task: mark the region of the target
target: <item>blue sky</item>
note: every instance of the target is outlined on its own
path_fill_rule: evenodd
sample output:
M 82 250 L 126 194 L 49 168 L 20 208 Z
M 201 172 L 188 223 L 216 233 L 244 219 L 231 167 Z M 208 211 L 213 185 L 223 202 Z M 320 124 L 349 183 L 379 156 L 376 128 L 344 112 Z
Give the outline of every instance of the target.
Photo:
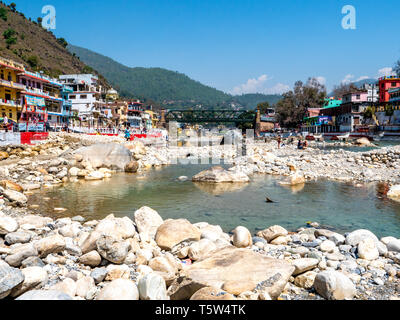
M 56 10 L 56 30 L 52 30 L 57 37 L 64 37 L 69 43 L 84 47 L 110 57 L 123 64 L 133 67 L 159 67 L 181 72 L 198 81 L 224 91 L 237 94 L 250 92 L 279 93 L 293 87 L 295 80 L 306 80 L 311 76 L 318 77 L 329 89 L 342 81 L 350 81 L 387 74 L 396 60 L 400 58 L 400 38 L 398 34 L 400 27 L 400 0 L 375 1 L 369 0 L 258 0 L 116 0 L 112 1 L 90 0 L 13 0 L 17 5 L 17 10 L 34 19 L 42 15 L 42 6 L 52 4 Z M 346 5 L 352 5 L 356 10 L 356 30 L 342 29 L 342 7 Z

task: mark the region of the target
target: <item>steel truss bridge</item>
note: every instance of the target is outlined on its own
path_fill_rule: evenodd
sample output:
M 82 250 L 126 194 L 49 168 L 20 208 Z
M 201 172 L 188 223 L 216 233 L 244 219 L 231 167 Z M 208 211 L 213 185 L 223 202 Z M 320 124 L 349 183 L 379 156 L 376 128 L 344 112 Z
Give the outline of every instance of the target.
M 168 122 L 175 121 L 181 123 L 246 123 L 256 123 L 257 113 L 256 111 L 240 110 L 241 111 L 232 110 L 226 109 L 228 110 L 165 110 L 165 121 Z

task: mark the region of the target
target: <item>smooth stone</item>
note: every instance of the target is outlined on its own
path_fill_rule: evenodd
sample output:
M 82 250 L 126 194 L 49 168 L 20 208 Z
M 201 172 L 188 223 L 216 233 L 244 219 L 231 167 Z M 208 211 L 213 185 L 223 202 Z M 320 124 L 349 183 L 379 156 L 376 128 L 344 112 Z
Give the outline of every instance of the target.
M 278 225 L 274 225 L 264 230 L 258 232 L 257 235 L 259 237 L 263 238 L 268 242 L 270 242 L 276 238 L 280 236 L 284 236 L 288 235 L 288 231 L 284 228 Z
M 294 284 L 299 287 L 306 289 L 310 289 L 313 287 L 315 278 L 317 274 L 317 273 L 312 271 L 308 271 L 304 273 L 297 276 L 294 281 Z
M 106 268 L 95 268 L 90 274 L 90 275 L 94 280 L 96 284 L 103 282 L 104 279 L 106 278 L 107 274 L 108 273 Z
M 8 233 L 5 237 L 5 241 L 10 245 L 17 243 L 25 243 L 29 242 L 32 236 L 30 233 L 26 232 L 19 231 L 17 232 Z
M 140 279 L 138 285 L 139 295 L 141 300 L 168 300 L 166 285 L 165 279 L 159 275 L 155 273 L 149 273 Z
M 371 238 L 365 238 L 358 243 L 358 254 L 361 259 L 370 260 L 374 260 L 378 258 L 379 256 L 379 252 L 376 246 L 375 241 Z
M 145 233 L 149 234 L 153 239 L 157 233 L 157 229 L 163 224 L 163 220 L 159 214 L 154 210 L 150 208 L 145 206 L 134 212 L 134 220 L 138 229 L 139 233 Z
M 101 257 L 99 253 L 97 251 L 93 250 L 94 251 L 91 251 L 86 254 L 85 254 L 80 257 L 79 258 L 79 262 L 85 265 L 92 267 L 96 267 L 100 265 L 101 261 Z
M 336 300 L 351 299 L 355 296 L 356 292 L 355 286 L 351 280 L 346 276 L 342 273 L 337 271 L 329 270 L 317 274 L 314 281 L 314 288 L 320 295 L 326 299 L 331 300 Z
M 48 273 L 44 268 L 40 267 L 28 267 L 21 270 L 21 271 L 24 276 L 24 280 L 21 284 L 14 288 L 11 292 L 11 297 L 15 297 L 19 296 L 29 290 L 35 289 L 39 289 L 47 283 L 48 279 Z
M 65 293 L 60 291 L 52 290 L 31 290 L 18 297 L 16 300 L 73 300 L 72 297 Z
M 357 246 L 359 243 L 361 241 L 367 238 L 370 238 L 377 242 L 379 241 L 375 235 L 370 231 L 365 229 L 358 229 L 360 230 L 356 230 L 348 234 L 346 238 L 346 244 L 353 246 Z
M 85 276 L 80 279 L 79 278 L 76 282 L 76 295 L 83 298 L 86 298 L 89 292 L 95 288 L 95 282 L 93 278 L 89 276 Z
M 122 264 L 124 261 L 129 251 L 130 247 L 129 242 L 123 240 L 119 240 L 113 237 L 103 235 L 96 241 L 97 249 L 98 253 L 105 259 L 113 263 L 118 264 Z
M 95 300 L 139 300 L 139 292 L 137 287 L 133 281 L 125 279 L 117 279 L 105 285 L 105 287 L 101 290 Z
M 398 239 L 391 239 L 387 244 L 386 246 L 388 251 L 400 252 L 400 240 Z
M 18 269 L 11 267 L 6 263 L 0 260 L 0 299 L 2 299 L 8 296 L 14 288 L 21 284 L 24 280 L 24 276 L 22 272 Z
M 161 249 L 166 250 L 170 250 L 176 245 L 186 240 L 189 241 L 196 241 L 200 240 L 201 234 L 200 230 L 196 227 L 191 224 L 188 220 L 184 219 L 179 219 L 175 220 L 169 219 L 164 222 L 157 230 L 155 238 L 157 244 Z
M 236 298 L 231 294 L 223 290 L 212 287 L 204 287 L 196 292 L 191 296 L 190 300 L 236 300 Z
M 295 269 L 293 273 L 294 276 L 298 275 L 314 268 L 318 265 L 319 261 L 318 259 L 308 258 L 300 258 L 302 259 L 297 259 L 293 261 L 293 266 L 294 264 Z
M 242 226 L 237 226 L 233 231 L 233 245 L 238 248 L 244 248 L 252 246 L 252 237 L 250 231 L 246 228 Z

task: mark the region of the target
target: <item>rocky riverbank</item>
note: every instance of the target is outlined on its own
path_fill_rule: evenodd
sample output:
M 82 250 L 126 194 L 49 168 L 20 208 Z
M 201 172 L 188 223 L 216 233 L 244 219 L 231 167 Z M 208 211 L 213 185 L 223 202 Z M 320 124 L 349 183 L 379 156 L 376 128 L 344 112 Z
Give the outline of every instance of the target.
M 300 151 L 290 144 L 278 150 L 275 142 L 247 145 L 247 156 L 239 155 L 235 146 L 199 147 L 184 147 L 146 146 L 142 143 L 125 143 L 122 138 L 53 134 L 48 141 L 33 147 L 10 146 L 2 150 L 3 159 L 0 163 L 1 191 L 3 198 L 0 203 L 0 299 L 50 299 L 103 300 L 122 299 L 139 300 L 224 299 L 280 300 L 303 299 L 400 299 L 400 238 L 389 236 L 379 239 L 368 230 L 358 230 L 342 235 L 313 223 L 292 231 L 279 226 L 269 226 L 267 220 L 264 230 L 252 235 L 243 225 L 225 234 L 220 226 L 211 225 L 206 222 L 192 224 L 185 219 L 165 220 L 154 210 L 144 207 L 136 211 L 132 219 L 109 216 L 104 219 L 87 221 L 79 216 L 69 218 L 53 219 L 50 211 L 45 217 L 34 215 L 26 205 L 30 193 L 39 188 L 51 188 L 81 180 L 107 179 L 116 171 L 134 172 L 174 163 L 177 158 L 187 161 L 207 158 L 224 159 L 233 165 L 229 170 L 215 169 L 203 175 L 206 182 L 225 183 L 237 179 L 245 183 L 255 173 L 288 176 L 287 184 L 304 184 L 309 180 L 324 177 L 339 180 L 398 182 L 400 163 L 400 148 L 392 147 L 367 152 L 329 151 L 313 148 Z M 101 155 L 96 150 L 98 142 L 107 147 Z

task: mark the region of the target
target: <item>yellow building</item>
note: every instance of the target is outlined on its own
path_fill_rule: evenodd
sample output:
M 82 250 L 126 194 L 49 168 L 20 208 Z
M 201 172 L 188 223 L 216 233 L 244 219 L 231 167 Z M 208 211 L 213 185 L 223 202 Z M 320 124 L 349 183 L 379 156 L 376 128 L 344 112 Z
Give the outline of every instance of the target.
M 4 118 L 6 115 L 8 119 L 11 119 L 16 122 L 18 121 L 22 109 L 21 100 L 21 92 L 25 89 L 24 85 L 18 83 L 18 74 L 25 71 L 24 66 L 11 60 L 0 57 L 0 117 Z
M 150 110 L 146 110 L 145 113 L 148 113 L 150 116 L 150 118 L 152 122 L 152 128 L 156 128 L 158 127 L 158 123 L 159 121 L 157 113 L 153 112 L 155 111 Z

